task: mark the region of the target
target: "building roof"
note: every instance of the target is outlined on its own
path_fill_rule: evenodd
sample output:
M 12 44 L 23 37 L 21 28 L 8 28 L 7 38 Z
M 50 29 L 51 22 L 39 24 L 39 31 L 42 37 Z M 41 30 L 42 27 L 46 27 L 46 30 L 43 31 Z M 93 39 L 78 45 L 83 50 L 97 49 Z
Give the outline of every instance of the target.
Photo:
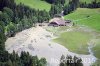
M 49 21 L 50 23 L 53 22 L 57 23 L 59 25 L 65 25 L 65 20 L 61 18 L 54 18 Z
M 64 23 L 70 23 L 72 21 L 70 20 L 65 20 L 66 22 Z

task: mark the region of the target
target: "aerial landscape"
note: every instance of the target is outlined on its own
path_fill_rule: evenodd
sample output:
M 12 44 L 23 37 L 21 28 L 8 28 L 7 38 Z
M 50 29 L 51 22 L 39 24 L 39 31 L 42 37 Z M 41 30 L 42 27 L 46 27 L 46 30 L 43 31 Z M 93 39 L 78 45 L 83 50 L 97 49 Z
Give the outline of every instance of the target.
M 0 66 L 100 66 L 100 0 L 0 0 Z

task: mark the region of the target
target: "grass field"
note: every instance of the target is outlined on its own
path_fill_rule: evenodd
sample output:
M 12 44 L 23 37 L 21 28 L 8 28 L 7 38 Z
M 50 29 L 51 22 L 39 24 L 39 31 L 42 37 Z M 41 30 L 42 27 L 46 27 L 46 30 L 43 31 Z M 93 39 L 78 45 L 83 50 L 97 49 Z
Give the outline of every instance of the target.
M 92 66 L 100 66 L 100 59 L 96 61 Z
M 66 16 L 65 15 L 65 19 L 69 19 L 74 20 L 72 21 L 76 23 L 75 24 L 88 26 L 89 27 L 95 30 L 97 30 L 95 31 L 100 33 L 100 8 L 96 9 L 92 9 L 82 8 L 78 8 L 76 11 Z M 96 63 L 95 61 L 95 64 L 93 65 L 95 65 L 99 64 L 100 66 L 100 41 L 100 37 L 99 37 L 97 42 L 95 44 L 97 45 L 92 49 L 94 53 L 94 54 L 99 60 L 98 59 Z
M 93 51 L 95 56 L 100 59 L 100 39 L 98 39 L 96 43 L 96 45 L 97 46 L 93 47 Z
M 89 41 L 91 37 L 92 36 L 88 34 L 83 32 L 72 31 L 70 32 L 65 32 L 60 35 L 59 38 L 53 40 L 56 42 L 63 45 L 64 46 L 70 50 L 68 51 L 70 51 L 80 54 L 88 54 L 88 52 L 87 45 L 88 47 L 87 42 L 89 42 Z M 83 49 L 84 49 L 84 50 L 83 51 Z
M 15 0 L 17 4 L 22 3 L 32 8 L 39 9 L 39 10 L 43 10 L 46 9 L 44 10 L 49 11 L 51 7 L 51 4 L 48 3 L 44 1 L 40 0 Z M 66 3 L 64 4 L 68 4 L 69 0 L 66 0 Z
M 85 25 L 97 30 L 98 31 L 100 31 L 100 8 L 96 9 L 92 9 L 82 8 L 78 8 L 76 11 L 66 16 L 65 15 L 65 19 L 69 19 L 73 20 L 73 22 L 77 23 L 75 24 Z
M 32 8 L 39 9 L 39 10 L 43 10 L 46 9 L 44 10 L 49 11 L 51 7 L 51 4 L 48 3 L 44 1 L 38 0 L 15 0 L 17 4 L 22 3 Z
M 99 66 L 100 64 L 100 39 L 96 40 L 97 42 L 96 41 L 96 46 L 92 48 L 94 49 L 92 49 L 94 53 L 94 56 L 98 58 L 98 60 L 92 65 L 97 66 L 98 65 Z

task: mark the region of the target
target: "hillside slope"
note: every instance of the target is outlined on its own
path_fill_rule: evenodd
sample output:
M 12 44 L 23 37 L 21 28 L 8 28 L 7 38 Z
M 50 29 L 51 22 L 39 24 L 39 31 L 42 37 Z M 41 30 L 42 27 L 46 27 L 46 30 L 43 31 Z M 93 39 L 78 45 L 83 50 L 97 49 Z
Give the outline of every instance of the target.
M 97 31 L 95 32 L 97 32 L 95 36 L 97 38 L 93 41 L 95 41 L 95 47 L 93 48 L 92 49 L 94 53 L 95 57 L 99 58 L 98 59 L 96 63 L 94 65 L 100 64 L 99 61 L 100 63 L 100 52 L 99 54 L 100 48 L 99 50 L 100 46 L 100 35 L 99 37 L 100 33 L 100 8 L 96 9 L 92 9 L 82 8 L 78 8 L 76 11 L 70 14 L 65 16 L 64 18 L 67 19 L 73 20 L 73 21 L 75 24 L 87 26 L 95 30 Z
M 38 0 L 15 0 L 17 4 L 22 3 L 32 8 L 39 9 L 39 10 L 43 10 L 46 9 L 44 10 L 49 11 L 51 6 L 52 5 L 44 1 Z
M 76 23 L 81 25 L 85 25 L 97 30 L 98 31 L 100 31 L 100 21 L 99 23 L 100 19 L 100 8 L 96 9 L 80 8 L 79 7 L 76 11 L 70 14 L 65 16 L 65 19 L 70 19 L 74 21 Z
M 39 9 L 39 10 L 43 10 L 46 9 L 44 10 L 49 11 L 51 6 L 52 5 L 44 1 L 40 0 L 15 0 L 17 4 L 22 3 L 32 8 Z M 94 0 L 92 0 L 81 0 L 79 1 L 83 2 L 92 3 L 90 2 Z M 69 0 L 66 0 L 66 4 L 68 4 Z M 100 0 L 97 0 L 97 2 L 100 2 Z

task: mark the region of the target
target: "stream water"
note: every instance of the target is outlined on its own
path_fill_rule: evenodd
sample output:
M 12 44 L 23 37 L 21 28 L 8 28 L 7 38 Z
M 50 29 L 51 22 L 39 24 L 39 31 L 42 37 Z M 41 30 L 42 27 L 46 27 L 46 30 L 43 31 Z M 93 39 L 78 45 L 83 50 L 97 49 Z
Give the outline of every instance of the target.
M 92 48 L 95 46 L 89 45 L 88 48 L 90 55 L 93 55 L 94 57 L 94 54 L 92 50 Z

